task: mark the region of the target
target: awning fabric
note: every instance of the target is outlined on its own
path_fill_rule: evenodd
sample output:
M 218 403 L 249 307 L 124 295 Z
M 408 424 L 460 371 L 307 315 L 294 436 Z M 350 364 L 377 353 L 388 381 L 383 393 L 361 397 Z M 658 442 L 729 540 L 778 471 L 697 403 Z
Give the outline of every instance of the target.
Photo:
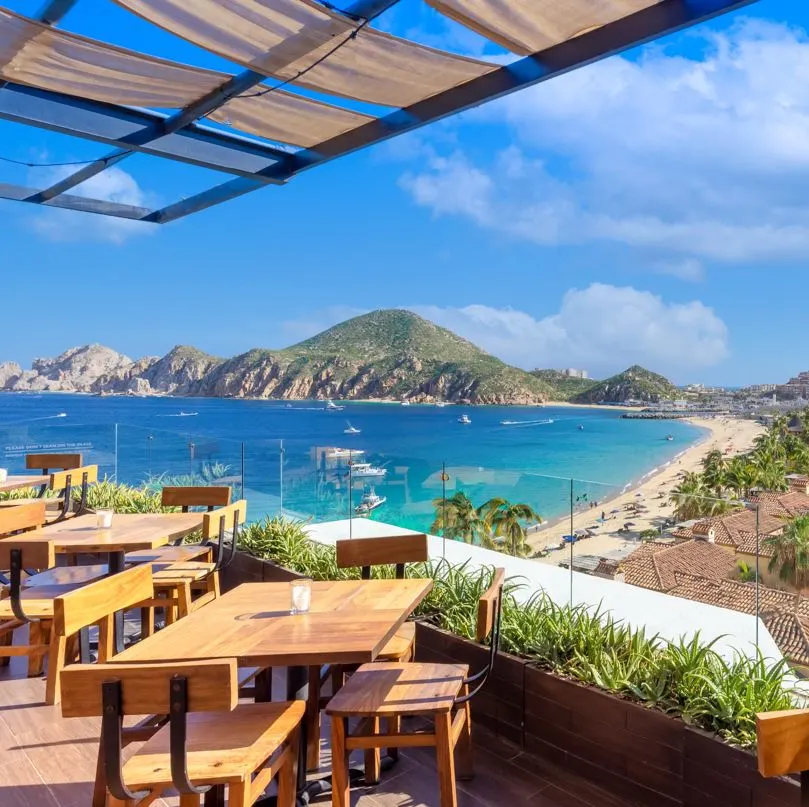
M 436 50 L 366 27 L 358 31 L 354 39 L 349 38 L 359 23 L 336 14 L 308 0 L 115 0 L 122 6 L 151 22 L 189 41 L 236 63 L 281 80 L 295 80 L 294 84 L 313 90 L 381 105 L 403 107 L 492 71 L 496 65 Z M 296 81 L 297 76 L 316 62 L 342 41 L 346 43 Z
M 436 10 L 517 54 L 527 55 L 560 43 L 654 5 L 661 0 L 425 0 Z

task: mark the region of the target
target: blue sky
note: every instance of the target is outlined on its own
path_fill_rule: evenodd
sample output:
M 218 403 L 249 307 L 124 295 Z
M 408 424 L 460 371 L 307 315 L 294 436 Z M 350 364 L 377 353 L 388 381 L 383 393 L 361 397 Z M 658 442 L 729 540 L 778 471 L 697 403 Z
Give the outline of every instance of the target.
M 1 358 L 22 363 L 86 342 L 100 342 L 133 356 L 162 354 L 177 343 L 189 343 L 221 356 L 257 347 L 282 347 L 354 314 L 381 307 L 411 307 L 519 366 L 580 366 L 601 377 L 638 361 L 677 380 L 736 384 L 783 380 L 808 365 L 806 330 L 809 236 L 809 9 L 798 0 L 764 0 L 741 11 L 302 175 L 283 188 L 268 188 L 162 228 L 0 202 L 3 254 Z M 222 69 L 236 69 L 136 19 L 107 0 L 82 0 L 61 27 L 175 60 Z M 211 173 L 138 155 L 95 179 L 87 193 L 139 204 L 168 203 L 223 179 Z M 452 27 L 418 0 L 405 0 L 380 22 L 392 32 L 470 55 L 496 58 L 498 50 L 458 27 Z M 89 159 L 108 148 L 0 121 L 0 156 L 35 162 Z M 0 181 L 38 186 L 53 179 L 53 169 L 30 170 L 0 163 Z M 6 0 L 12 10 L 36 14 L 40 0 Z

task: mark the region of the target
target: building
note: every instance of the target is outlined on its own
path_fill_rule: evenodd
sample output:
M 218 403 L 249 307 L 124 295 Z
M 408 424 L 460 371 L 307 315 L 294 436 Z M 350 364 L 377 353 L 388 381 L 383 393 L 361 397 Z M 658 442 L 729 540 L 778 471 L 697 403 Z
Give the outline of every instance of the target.
M 759 511 L 781 519 L 792 519 L 797 516 L 809 514 L 809 495 L 807 495 L 807 489 L 809 482 L 805 476 L 793 475 L 787 479 L 791 489 L 785 493 L 763 492 L 752 494 L 749 499 L 750 503 L 759 507 Z
M 588 379 L 589 377 L 588 371 L 571 368 L 568 368 L 562 371 L 567 377 L 583 379 Z

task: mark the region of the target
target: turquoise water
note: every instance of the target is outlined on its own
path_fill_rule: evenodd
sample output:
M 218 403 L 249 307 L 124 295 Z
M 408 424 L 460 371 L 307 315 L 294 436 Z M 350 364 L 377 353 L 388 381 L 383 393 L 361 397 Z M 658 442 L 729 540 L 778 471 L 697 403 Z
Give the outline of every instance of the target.
M 617 410 L 558 407 L 474 407 L 348 403 L 342 411 L 327 411 L 322 402 L 278 402 L 216 399 L 99 397 L 77 395 L 0 393 L 0 468 L 21 469 L 25 452 L 81 450 L 86 461 L 98 463 L 104 473 L 130 483 L 187 478 L 225 480 L 250 501 L 250 518 L 281 509 L 320 520 L 348 517 L 361 499 L 364 483 L 355 479 L 349 492 L 345 462 L 323 461 L 323 446 L 363 449 L 365 460 L 388 470 L 384 481 L 373 485 L 377 494 L 388 499 L 372 517 L 413 528 L 427 530 L 434 516 L 434 498 L 463 489 L 477 505 L 495 495 L 530 504 L 546 519 L 560 516 L 569 506 L 572 477 L 574 500 L 601 501 L 669 461 L 703 436 L 701 430 L 683 422 L 625 420 Z M 468 426 L 456 421 L 464 412 L 472 419 Z M 360 434 L 343 434 L 349 422 Z M 444 464 L 448 479 L 441 483 Z M 503 427 L 502 420 L 518 421 Z

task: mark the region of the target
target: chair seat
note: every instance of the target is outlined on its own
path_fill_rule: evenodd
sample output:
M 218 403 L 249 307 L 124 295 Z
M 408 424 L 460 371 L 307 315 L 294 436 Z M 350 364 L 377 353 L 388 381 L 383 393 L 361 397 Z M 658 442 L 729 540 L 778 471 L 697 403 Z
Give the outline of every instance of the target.
M 23 581 L 24 588 L 43 586 L 82 585 L 98 580 L 108 574 L 108 564 L 94 564 L 96 565 L 58 567 L 30 576 Z
M 166 546 L 155 549 L 133 551 L 126 554 L 125 558 L 127 563 L 141 564 L 146 563 L 170 563 L 200 560 L 209 560 L 211 556 L 211 547 L 207 545 L 188 544 L 177 546 Z
M 233 712 L 192 713 L 188 715 L 187 754 L 189 780 L 195 783 L 220 784 L 244 781 L 258 768 L 284 743 L 303 717 L 305 706 L 303 701 L 277 702 L 240 704 Z M 153 789 L 170 786 L 172 782 L 170 762 L 169 728 L 167 724 L 142 746 L 123 766 L 123 779 L 130 789 Z
M 378 655 L 378 659 L 383 660 L 399 660 L 409 655 L 411 649 L 415 643 L 416 627 L 415 622 L 405 622 L 383 648 Z
M 75 589 L 80 588 L 82 584 L 39 586 L 25 589 L 21 593 L 21 599 L 23 610 L 28 617 L 47 619 L 54 616 L 54 600 Z M 4 588 L 2 598 L 0 598 L 0 620 L 14 619 L 13 612 L 7 590 Z
M 163 564 L 159 563 L 153 564 L 153 580 L 156 586 L 161 585 L 169 585 L 187 582 L 194 582 L 202 580 L 215 571 L 216 567 L 215 563 L 209 562 L 189 561 L 185 562 Z
M 326 714 L 344 717 L 359 716 L 431 714 L 450 711 L 464 684 L 464 680 L 468 673 L 468 665 L 450 665 L 446 664 L 374 662 L 360 667 L 329 702 L 326 708 Z

